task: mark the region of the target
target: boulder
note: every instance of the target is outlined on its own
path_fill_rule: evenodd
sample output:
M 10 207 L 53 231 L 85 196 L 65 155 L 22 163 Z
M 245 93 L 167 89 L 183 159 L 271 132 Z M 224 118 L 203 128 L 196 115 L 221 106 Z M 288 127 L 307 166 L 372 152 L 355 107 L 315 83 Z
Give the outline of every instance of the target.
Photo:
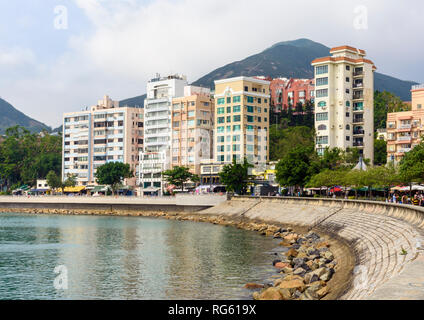
M 260 284 L 252 283 L 248 283 L 243 287 L 246 289 L 260 289 L 264 288 L 264 285 Z
M 329 251 L 325 252 L 324 252 L 323 256 L 328 260 L 332 261 L 333 259 L 334 261 L 334 255 Z
M 282 288 L 278 290 L 280 291 L 279 292 L 283 298 L 283 300 L 290 300 L 292 299 L 292 295 L 290 291 L 290 289 Z
M 298 251 L 295 250 L 295 249 L 292 249 L 288 250 L 285 254 L 286 256 L 290 258 L 290 257 L 294 258 L 298 255 Z
M 294 240 L 295 242 L 299 237 L 299 235 L 295 233 L 292 233 L 284 237 L 285 240 L 290 241 Z
M 300 300 L 318 300 L 319 298 L 319 297 L 316 291 L 313 287 L 309 287 L 304 291 L 300 297 Z
M 285 280 L 280 283 L 279 288 L 282 289 L 286 289 L 290 290 L 291 293 L 293 293 L 297 290 L 301 292 L 302 292 L 305 290 L 306 286 L 304 283 L 303 278 L 302 280 L 294 279 L 295 280 L 291 280 L 287 281 Z
M 259 295 L 258 300 L 283 300 L 283 296 L 280 293 L 278 288 L 277 288 L 272 287 L 265 290 Z
M 320 289 L 321 290 L 316 291 L 316 294 L 320 297 L 318 298 L 322 298 L 329 293 L 329 290 L 328 286 L 326 286 Z
M 296 269 L 295 269 L 293 273 L 294 275 L 298 275 L 303 277 L 306 273 L 306 270 L 300 267 Z
M 319 243 L 316 245 L 317 250 L 318 249 L 325 248 L 329 248 L 330 246 L 330 244 L 328 242 L 324 241 Z
M 279 262 L 275 264 L 274 267 L 278 269 L 280 269 L 289 268 L 291 265 L 289 263 Z

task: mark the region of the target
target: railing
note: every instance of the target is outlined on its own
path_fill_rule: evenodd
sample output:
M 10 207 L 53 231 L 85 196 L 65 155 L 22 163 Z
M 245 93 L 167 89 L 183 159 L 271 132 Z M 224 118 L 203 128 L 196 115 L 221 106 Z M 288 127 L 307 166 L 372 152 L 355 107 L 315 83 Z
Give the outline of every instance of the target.
M 411 148 L 402 148 L 397 151 L 401 153 L 406 153 L 411 151 L 413 149 Z
M 410 124 L 401 124 L 399 127 L 399 129 L 412 129 L 412 125 Z
M 362 135 L 366 132 L 363 130 L 357 130 L 352 133 L 355 135 Z
M 363 83 L 354 83 L 353 86 L 353 88 L 362 88 L 363 87 Z
M 363 123 L 364 122 L 364 118 L 355 118 L 353 121 L 353 123 Z
M 400 136 L 399 138 L 398 136 L 398 141 L 410 141 L 412 140 L 412 136 Z
M 354 142 L 353 145 L 355 147 L 360 147 L 364 146 L 364 142 Z
M 362 71 L 355 71 L 357 72 L 353 72 L 353 76 L 360 76 L 364 74 L 364 72 Z

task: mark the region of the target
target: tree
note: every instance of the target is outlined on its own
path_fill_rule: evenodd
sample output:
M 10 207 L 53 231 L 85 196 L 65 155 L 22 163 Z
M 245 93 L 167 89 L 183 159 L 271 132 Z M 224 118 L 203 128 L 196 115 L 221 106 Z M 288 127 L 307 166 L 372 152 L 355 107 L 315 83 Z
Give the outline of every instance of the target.
M 270 141 L 270 157 L 271 161 L 277 161 L 285 156 L 291 150 L 299 146 L 302 146 L 314 148 L 315 144 L 314 139 L 314 129 L 306 127 L 299 127 L 281 128 L 281 126 L 274 125 L 270 127 L 269 139 Z
M 383 165 L 387 163 L 387 142 L 383 140 L 377 139 L 376 139 L 374 143 L 374 164 L 377 165 Z
M 400 111 L 410 111 L 410 106 L 404 103 L 400 98 L 393 94 L 389 92 L 385 91 L 382 92 L 376 91 L 374 95 L 374 128 L 377 129 L 382 128 L 386 128 L 387 113 L 399 112 Z
M 235 159 L 234 159 L 232 164 L 225 165 L 219 175 L 223 184 L 226 185 L 227 191 L 236 193 L 241 194 L 245 194 L 247 190 L 249 179 L 250 181 L 249 168 L 253 168 L 253 165 L 249 164 L 246 158 L 245 158 L 242 163 L 237 163 Z
M 418 182 L 420 183 L 424 181 L 424 142 L 422 142 L 416 146 L 410 151 L 405 154 L 401 161 L 399 165 L 399 180 L 411 186 L 413 182 Z M 412 195 L 412 191 L 411 189 L 410 195 Z
M 55 171 L 52 170 L 47 174 L 46 179 L 48 184 L 52 191 L 56 189 L 62 188 L 62 182 L 55 172 Z
M 198 176 L 194 174 L 191 173 L 189 168 L 185 167 L 176 166 L 171 170 L 167 170 L 163 172 L 162 173 L 168 183 L 182 188 L 182 191 L 184 191 L 184 184 L 189 181 L 196 182 L 200 180 Z
M 119 162 L 110 162 L 97 168 L 95 175 L 97 183 L 103 185 L 109 185 L 111 188 L 114 195 L 118 189 L 122 184 L 125 179 L 134 177 L 133 171 L 130 169 L 130 165 Z
M 291 186 L 304 188 L 303 187 L 308 183 L 311 176 L 319 172 L 319 168 L 316 161 L 314 161 L 313 156 L 315 154 L 314 147 L 310 147 L 298 146 L 287 153 L 278 163 L 276 167 L 276 181 L 282 186 Z

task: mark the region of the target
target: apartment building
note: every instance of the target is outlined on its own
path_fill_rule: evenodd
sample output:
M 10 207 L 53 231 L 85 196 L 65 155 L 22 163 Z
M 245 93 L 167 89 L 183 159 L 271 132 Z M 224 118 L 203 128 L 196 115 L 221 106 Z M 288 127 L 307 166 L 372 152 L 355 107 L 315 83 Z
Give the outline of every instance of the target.
M 63 152 L 62 171 L 64 180 L 70 175 L 75 175 L 79 186 L 95 185 L 95 172 L 98 167 L 109 162 L 121 162 L 130 164 L 132 170 L 136 173 L 137 169 L 139 151 L 143 148 L 143 108 L 120 107 L 118 101 L 114 101 L 106 95 L 98 104 L 79 112 L 66 113 L 63 117 Z M 136 186 L 136 178 L 125 180 L 125 184 L 132 186 Z
M 269 159 L 269 123 L 270 81 L 249 77 L 237 77 L 233 78 L 220 80 L 215 81 L 215 125 L 214 150 L 215 158 L 218 163 L 231 163 L 234 159 L 241 162 L 245 157 L 251 164 L 260 163 L 266 163 Z
M 331 56 L 317 59 L 312 62 L 315 72 L 315 126 L 317 135 L 316 142 L 316 151 L 322 155 L 326 147 L 346 149 L 354 147 L 359 149 L 361 155 L 372 162 L 374 158 L 374 73 L 376 68 L 373 62 L 365 58 L 367 52 L 348 46 L 341 46 L 330 50 Z
M 200 164 L 202 160 L 211 159 L 213 155 L 214 106 L 214 100 L 210 93 L 210 89 L 192 86 L 186 86 L 184 89 L 184 96 L 172 99 L 172 112 L 171 116 L 172 134 L 172 140 L 170 153 L 171 163 L 171 167 L 180 166 L 188 167 L 192 173 L 200 175 Z
M 404 155 L 411 150 L 423 140 L 421 138 L 424 134 L 424 84 L 413 86 L 411 92 L 412 98 L 411 111 L 398 112 L 394 113 L 389 113 L 387 116 L 387 150 L 388 162 L 392 162 L 396 163 L 400 162 Z
M 154 158 L 158 157 L 163 160 L 163 170 L 168 170 L 171 166 L 172 124 L 171 126 L 172 116 L 172 99 L 184 96 L 184 89 L 188 84 L 185 76 L 176 74 L 162 77 L 158 74 L 155 78 L 151 79 L 147 84 L 147 95 L 144 107 L 144 147 L 143 154 L 149 154 Z M 149 194 L 155 194 L 158 192 L 147 192 L 144 187 L 149 184 L 152 174 L 157 174 L 156 169 L 151 170 L 149 165 L 143 166 L 144 157 L 140 155 L 139 174 L 139 181 L 137 182 L 140 187 L 140 192 L 142 195 Z M 158 190 L 163 190 L 162 182 L 160 187 L 154 187 Z M 157 186 L 159 181 L 155 181 Z
M 277 79 L 271 79 L 270 88 L 271 99 L 271 103 L 274 107 L 274 112 L 280 112 L 283 110 L 287 110 L 290 105 L 293 109 L 299 102 L 303 105 L 308 101 L 312 101 L 314 104 L 315 90 L 315 80 L 313 79 L 275 78 Z

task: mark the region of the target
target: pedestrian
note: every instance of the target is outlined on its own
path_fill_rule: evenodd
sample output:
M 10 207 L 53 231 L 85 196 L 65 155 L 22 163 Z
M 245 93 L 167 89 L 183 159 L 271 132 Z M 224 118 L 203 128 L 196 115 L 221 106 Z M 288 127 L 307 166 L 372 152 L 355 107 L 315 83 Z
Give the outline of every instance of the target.
M 401 199 L 401 203 L 404 204 L 408 204 L 408 198 L 406 194 L 404 194 Z
M 413 199 L 412 202 L 413 205 L 418 206 L 420 203 L 420 201 L 417 194 L 415 194 Z

